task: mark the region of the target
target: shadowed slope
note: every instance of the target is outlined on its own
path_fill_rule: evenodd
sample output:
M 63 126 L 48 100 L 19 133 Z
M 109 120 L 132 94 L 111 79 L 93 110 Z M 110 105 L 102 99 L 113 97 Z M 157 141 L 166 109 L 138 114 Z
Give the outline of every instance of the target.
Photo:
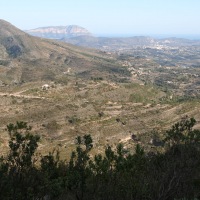
M 15 82 L 39 80 L 56 80 L 59 76 L 59 78 L 65 74 L 70 70 L 71 75 L 75 75 L 89 78 L 92 76 L 102 76 L 107 77 L 115 75 L 123 76 L 124 73 L 127 73 L 116 64 L 114 59 L 108 58 L 108 56 L 103 53 L 96 50 L 87 49 L 73 46 L 73 45 L 46 39 L 38 38 L 29 35 L 25 33 L 9 23 L 3 20 L 0 20 L 0 65 L 7 68 L 2 68 L 2 72 L 4 72 L 0 74 L 0 80 L 4 82 L 11 81 L 12 78 Z M 122 70 L 124 72 L 121 74 Z

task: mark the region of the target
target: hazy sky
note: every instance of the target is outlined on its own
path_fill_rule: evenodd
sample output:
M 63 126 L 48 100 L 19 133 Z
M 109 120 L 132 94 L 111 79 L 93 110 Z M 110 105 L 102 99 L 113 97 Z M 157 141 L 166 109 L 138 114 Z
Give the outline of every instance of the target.
M 115 35 L 150 35 L 154 34 L 181 35 L 200 35 L 200 0 L 36 0 L 32 1 L 28 0 L 0 0 L 0 18 L 8 21 L 23 30 L 52 25 L 79 25 L 84 27 L 94 34 Z

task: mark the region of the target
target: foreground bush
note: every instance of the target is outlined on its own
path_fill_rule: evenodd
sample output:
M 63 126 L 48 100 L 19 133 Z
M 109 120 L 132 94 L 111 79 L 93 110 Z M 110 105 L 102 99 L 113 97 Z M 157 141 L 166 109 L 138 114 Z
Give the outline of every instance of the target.
M 53 199 L 86 200 L 90 199 L 99 200 L 136 200 L 140 199 L 157 200 L 188 199 L 198 199 L 200 196 L 200 131 L 192 129 L 196 122 L 193 118 L 190 119 L 186 118 L 172 126 L 170 130 L 166 131 L 165 143 L 166 149 L 165 153 L 145 153 L 142 147 L 137 145 L 134 154 L 130 154 L 120 143 L 114 151 L 110 146 L 106 147 L 104 155 L 99 154 L 91 158 L 90 152 L 93 147 L 92 143 L 92 139 L 90 135 L 80 136 L 76 138 L 77 147 L 71 154 L 70 161 L 61 161 L 59 157 L 59 152 L 54 151 L 45 156 L 37 156 L 36 152 L 39 140 L 39 136 L 31 134 L 31 128 L 24 122 L 17 122 L 16 125 L 10 123 L 7 128 L 10 138 L 9 144 L 10 150 L 7 156 L 1 157 L 0 162 L 0 199 L 5 200 Z

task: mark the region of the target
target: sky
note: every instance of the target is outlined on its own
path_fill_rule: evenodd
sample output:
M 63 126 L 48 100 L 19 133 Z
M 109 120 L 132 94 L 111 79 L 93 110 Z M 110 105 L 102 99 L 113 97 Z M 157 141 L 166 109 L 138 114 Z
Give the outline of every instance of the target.
M 155 35 L 187 35 L 200 36 L 200 0 L 36 0 L 32 1 L 28 0 L 0 0 L 0 19 L 3 19 L 23 30 L 27 30 L 45 26 L 74 25 L 78 25 L 87 29 L 95 35 L 102 36 L 116 36 Z

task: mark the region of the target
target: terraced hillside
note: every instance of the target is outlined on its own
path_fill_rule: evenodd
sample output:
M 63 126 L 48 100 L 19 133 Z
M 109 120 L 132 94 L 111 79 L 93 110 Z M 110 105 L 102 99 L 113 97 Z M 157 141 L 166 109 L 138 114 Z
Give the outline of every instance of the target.
M 6 125 L 17 121 L 26 121 L 33 127 L 33 131 L 41 135 L 41 139 L 39 149 L 42 153 L 46 153 L 55 148 L 59 148 L 63 157 L 74 147 L 74 139 L 77 135 L 90 134 L 93 136 L 96 151 L 101 152 L 104 146 L 108 144 L 114 144 L 120 142 L 124 143 L 127 148 L 131 147 L 138 143 L 145 146 L 146 150 L 157 148 L 154 140 L 162 141 L 163 131 L 181 118 L 186 116 L 193 117 L 197 120 L 197 127 L 200 128 L 200 102 L 198 97 L 181 101 L 176 97 L 176 92 L 170 89 L 166 90 L 161 86 L 155 85 L 150 76 L 152 73 L 140 73 L 154 61 L 148 61 L 144 59 L 136 59 L 131 61 L 131 66 L 135 64 L 138 68 L 130 69 L 129 63 L 122 57 L 112 54 L 95 50 L 82 48 L 63 43 L 50 40 L 35 38 L 26 34 L 4 21 L 0 21 L 1 25 L 0 34 L 0 78 L 1 82 L 0 93 L 0 149 L 5 153 L 8 146 L 8 136 L 6 130 Z M 156 70 L 156 77 L 159 77 L 159 72 Z M 10 49 L 14 51 L 14 55 L 10 53 Z
M 94 142 L 100 152 L 106 144 L 114 144 L 118 142 L 123 142 L 128 148 L 140 142 L 148 149 L 154 146 L 151 142 L 156 133 L 161 140 L 163 131 L 173 123 L 186 115 L 196 118 L 198 122 L 197 126 L 200 127 L 200 102 L 197 100 L 186 101 L 181 103 L 175 102 L 165 93 L 151 86 L 140 85 L 135 83 L 120 83 L 104 81 L 84 81 L 81 79 L 71 78 L 68 84 L 56 84 L 51 82 L 32 82 L 10 88 L 9 92 L 2 91 L 0 104 L 1 104 L 0 128 L 1 126 L 0 137 L 1 147 L 6 150 L 8 136 L 5 130 L 6 124 L 11 123 L 15 123 L 16 120 L 26 121 L 33 127 L 33 131 L 43 136 L 40 145 L 40 151 L 47 152 L 58 146 L 65 155 L 68 149 L 73 148 L 74 138 L 79 135 L 90 133 L 94 139 Z M 41 89 L 44 83 L 49 84 L 50 88 L 46 90 Z

